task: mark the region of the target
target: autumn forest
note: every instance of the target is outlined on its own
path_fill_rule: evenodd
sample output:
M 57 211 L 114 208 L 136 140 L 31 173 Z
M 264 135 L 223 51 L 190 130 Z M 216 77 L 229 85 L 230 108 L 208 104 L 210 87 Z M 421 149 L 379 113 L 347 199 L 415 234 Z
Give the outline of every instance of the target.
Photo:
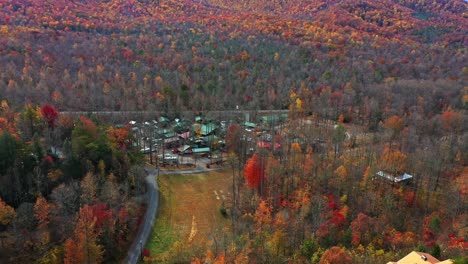
M 468 263 L 468 59 L 468 2 L 460 0 L 431 1 L 427 0 L 282 0 L 47 0 L 0 0 L 0 263 L 134 263 L 127 258 L 134 248 L 141 263 L 385 263 L 398 260 L 412 251 L 425 252 L 441 260 L 449 259 L 454 263 Z M 155 177 L 159 189 L 160 205 L 149 240 L 137 242 L 151 204 L 147 176 Z M 206 203 L 206 207 L 179 209 L 177 202 L 184 201 L 182 186 L 190 191 L 189 183 L 211 191 L 216 186 L 216 199 L 210 196 L 188 197 L 191 206 Z M 203 176 L 175 176 L 189 167 Z M 169 220 L 187 218 L 188 231 Z M 214 220 L 199 219 L 212 214 Z

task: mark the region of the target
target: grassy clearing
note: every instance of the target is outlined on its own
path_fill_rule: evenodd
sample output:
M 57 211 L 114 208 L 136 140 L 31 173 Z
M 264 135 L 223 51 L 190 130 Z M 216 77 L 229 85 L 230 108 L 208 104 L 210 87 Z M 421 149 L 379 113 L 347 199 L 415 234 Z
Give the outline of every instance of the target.
M 215 233 L 224 232 L 229 232 L 230 220 L 225 218 L 221 215 L 220 210 L 222 203 L 228 204 L 231 198 L 231 194 L 228 190 L 231 180 L 231 175 L 227 172 L 211 172 L 203 174 L 183 175 L 161 175 L 159 179 L 160 195 L 160 203 L 157 218 L 148 242 L 146 248 L 151 251 L 151 255 L 158 261 L 162 261 L 170 259 L 174 256 L 182 257 L 185 254 L 191 254 L 197 252 L 203 254 L 206 250 L 211 240 L 211 236 Z
M 147 243 L 146 248 L 151 250 L 151 255 L 155 255 L 160 254 L 167 250 L 175 241 L 176 237 L 175 232 L 170 224 L 171 208 L 173 196 L 167 188 L 160 185 L 160 192 L 158 213 L 149 239 Z

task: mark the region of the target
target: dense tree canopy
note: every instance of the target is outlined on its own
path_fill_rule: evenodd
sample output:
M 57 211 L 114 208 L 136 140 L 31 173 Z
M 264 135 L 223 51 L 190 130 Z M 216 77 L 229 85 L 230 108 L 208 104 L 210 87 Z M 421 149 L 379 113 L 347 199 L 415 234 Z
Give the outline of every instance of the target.
M 108 125 L 90 112 L 95 111 L 145 111 L 174 118 L 184 113 L 198 114 L 218 110 L 232 110 L 225 137 L 232 173 L 232 200 L 221 207 L 224 216 L 230 215 L 232 232 L 209 236 L 214 245 L 206 254 L 209 261 L 268 263 L 384 263 L 401 257 L 404 252 L 416 249 L 437 255 L 463 259 L 467 248 L 466 213 L 468 147 L 466 113 L 468 107 L 467 68 L 468 2 L 459 0 L 434 1 L 430 0 L 302 0 L 185 0 L 134 0 L 78 1 L 0 0 L 0 262 L 45 263 L 117 262 L 121 260 L 142 214 L 138 197 L 142 192 L 143 171 L 135 166 L 142 158 L 130 128 Z M 256 116 L 241 116 L 242 110 L 289 109 L 288 119 L 280 124 L 258 124 L 254 131 L 245 128 L 245 121 L 252 121 Z M 412 182 L 400 182 L 395 179 L 405 173 L 412 176 Z M 85 111 L 91 114 L 78 117 L 69 111 Z M 196 125 L 195 134 L 201 136 L 203 122 Z M 184 248 L 179 241 L 173 248 L 179 253 Z
M 63 262 L 70 263 L 116 261 L 121 259 L 131 241 L 131 236 L 135 229 L 137 219 L 142 213 L 137 209 L 139 204 L 132 198 L 142 192 L 143 172 L 132 167 L 141 161 L 139 151 L 133 147 L 133 137 L 126 128 L 117 128 L 83 117 L 76 119 L 61 117 L 53 106 L 44 106 L 40 112 L 41 107 L 26 105 L 24 110 L 10 116 L 12 110 L 0 112 L 0 118 L 5 119 L 10 118 L 9 130 L 0 131 L 0 235 L 2 239 L 0 246 L 0 262 L 30 262 L 36 259 L 43 263 Z M 42 125 L 39 117 L 44 117 L 43 123 L 50 129 L 41 129 Z M 15 250 L 27 250 L 27 254 L 14 254 Z

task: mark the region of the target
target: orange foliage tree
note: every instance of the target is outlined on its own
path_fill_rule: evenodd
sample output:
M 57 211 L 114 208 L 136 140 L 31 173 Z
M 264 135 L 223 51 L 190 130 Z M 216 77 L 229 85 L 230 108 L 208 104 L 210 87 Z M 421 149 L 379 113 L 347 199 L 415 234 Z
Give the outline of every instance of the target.
M 95 136 L 96 136 L 97 132 L 97 128 L 93 121 L 86 117 L 82 116 L 80 116 L 79 120 L 80 120 L 83 127 L 90 135 Z
M 385 121 L 384 126 L 387 128 L 392 130 L 393 132 L 393 136 L 395 136 L 399 134 L 402 130 L 404 127 L 404 123 L 403 119 L 396 115 L 393 115 Z
M 447 109 L 442 113 L 441 118 L 444 128 L 452 132 L 458 132 L 462 130 L 463 128 L 464 117 L 463 114 L 454 111 L 450 109 Z
M 342 165 L 338 167 L 334 172 L 340 179 L 341 181 L 345 181 L 348 177 L 348 172 L 346 168 Z
M 295 142 L 291 144 L 291 152 L 296 153 L 302 153 L 301 147 L 300 147 L 299 143 Z
M 403 173 L 407 166 L 407 155 L 398 151 L 394 151 L 387 146 L 384 150 L 381 158 L 383 169 L 384 170 L 391 173 L 398 174 Z
M 108 136 L 113 144 L 117 147 L 121 149 L 126 149 L 127 145 L 129 142 L 129 132 L 127 129 L 123 128 L 118 128 L 110 127 L 107 132 Z
M 74 232 L 73 237 L 68 239 L 65 243 L 65 255 L 64 262 L 65 264 L 82 263 L 100 263 L 102 260 L 104 252 L 101 245 L 98 244 L 98 238 L 100 234 L 99 230 L 97 227 L 97 219 L 94 215 L 92 207 L 86 205 L 79 210 L 78 219 Z
M 7 225 L 16 215 L 14 208 L 5 203 L 0 197 L 0 223 L 4 225 Z
M 258 228 L 260 229 L 264 226 L 268 225 L 272 223 L 272 209 L 265 200 L 262 200 L 259 204 L 259 205 L 255 213 L 254 218 Z
M 74 240 L 70 238 L 66 240 L 64 248 L 65 248 L 65 256 L 64 263 L 66 264 L 70 264 L 81 263 L 84 261 L 83 254 L 77 249 L 79 248 L 77 244 Z
M 34 206 L 34 216 L 39 222 L 39 228 L 43 228 L 47 227 L 48 224 L 50 219 L 49 218 L 50 212 L 52 208 L 52 207 L 47 201 L 44 197 L 38 197 Z

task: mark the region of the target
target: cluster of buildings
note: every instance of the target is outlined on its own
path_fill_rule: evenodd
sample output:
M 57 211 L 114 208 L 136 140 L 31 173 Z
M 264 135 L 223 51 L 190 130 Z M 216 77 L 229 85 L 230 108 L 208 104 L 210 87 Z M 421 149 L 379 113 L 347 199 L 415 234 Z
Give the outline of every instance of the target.
M 162 116 L 155 120 L 142 122 L 130 121 L 129 124 L 136 138 L 135 145 L 140 148 L 142 153 L 149 154 L 157 153 L 159 160 L 169 163 L 178 163 L 178 156 L 190 155 L 196 157 L 208 157 L 218 159 L 226 149 L 225 137 L 227 133 L 228 125 L 236 123 L 232 121 L 223 121 L 197 116 L 192 120 L 175 118 L 174 120 Z M 286 116 L 262 116 L 259 120 L 258 124 L 248 121 L 240 124 L 247 135 L 253 134 L 256 131 L 264 131 L 270 128 L 286 118 Z M 266 142 L 259 143 L 259 147 L 264 147 L 269 148 L 271 144 Z M 249 149 L 252 151 L 258 146 L 252 145 Z M 250 136 L 243 135 L 244 137 L 253 140 Z

